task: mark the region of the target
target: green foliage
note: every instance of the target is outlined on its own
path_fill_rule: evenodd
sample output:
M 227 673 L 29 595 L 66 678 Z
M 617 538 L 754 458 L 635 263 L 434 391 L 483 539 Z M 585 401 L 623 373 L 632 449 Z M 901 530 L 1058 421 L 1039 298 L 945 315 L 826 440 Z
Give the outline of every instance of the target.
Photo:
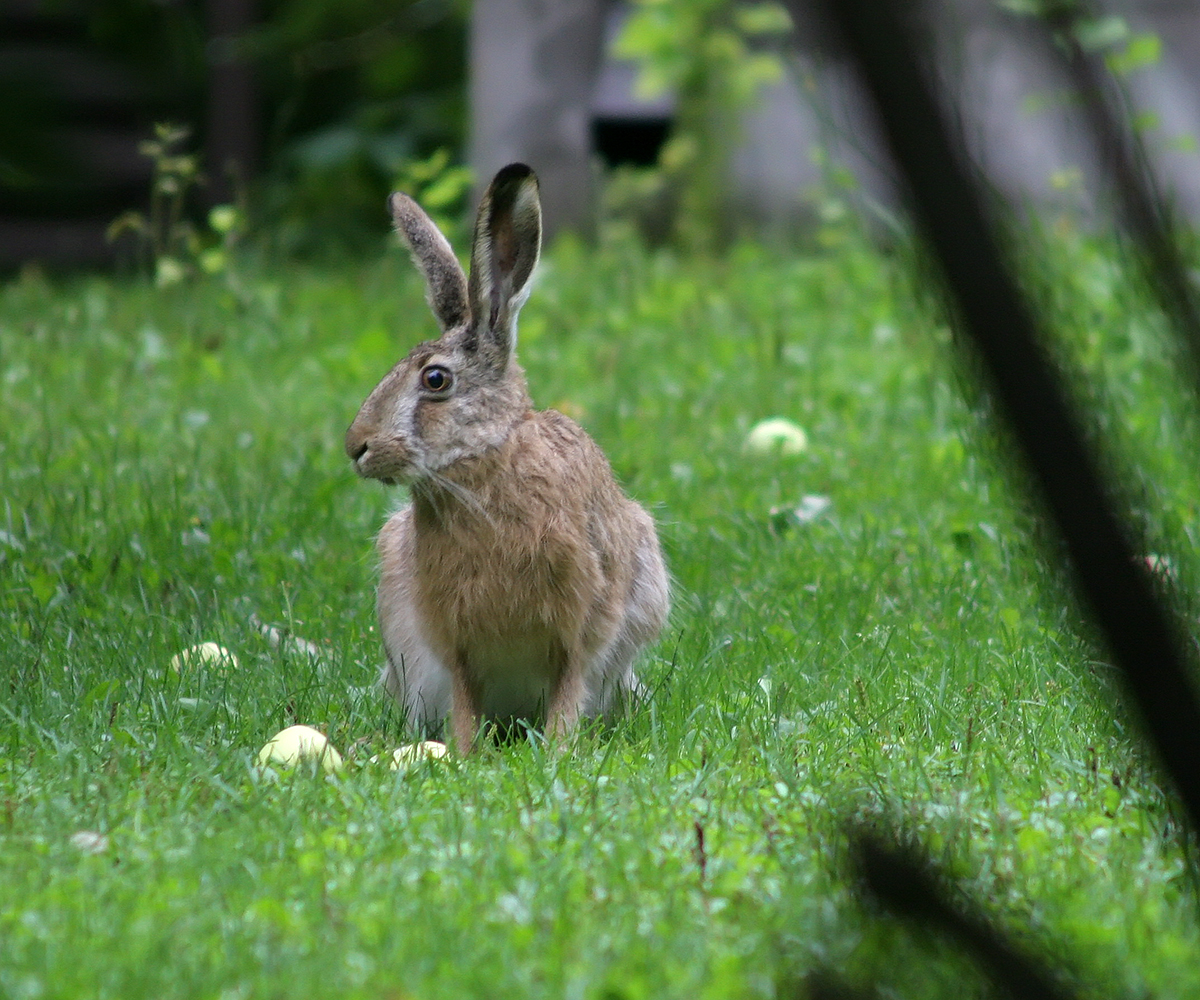
M 1156 35 L 1149 33 L 1133 33 L 1124 17 L 1114 14 L 1097 14 L 1079 0 L 996 0 L 998 7 L 1018 16 L 1039 18 L 1056 31 L 1069 33 L 1084 51 L 1104 53 L 1111 69 L 1118 74 L 1126 75 L 1139 69 L 1157 64 L 1161 57 L 1161 42 Z
M 385 197 L 404 164 L 433 156 L 444 147 L 460 160 L 466 132 L 466 5 L 448 0 L 413 0 L 382 6 L 369 0 L 332 4 L 319 0 L 276 0 L 267 10 L 263 26 L 241 42 L 242 49 L 253 57 L 269 94 L 268 155 L 271 167 L 264 193 L 264 221 L 277 247 L 286 253 L 316 255 L 379 244 L 367 238 L 386 229 Z
M 154 138 L 141 143 L 138 150 L 153 162 L 149 215 L 134 211 L 123 213 L 108 228 L 110 242 L 129 232 L 134 234 L 160 288 L 176 284 L 199 272 L 231 276 L 231 253 L 243 229 L 243 212 L 231 205 L 216 206 L 208 212 L 209 233 L 199 230 L 184 213 L 190 190 L 203 183 L 197 158 L 181 149 L 191 133 L 188 128 L 161 122 L 154 128 Z
M 677 99 L 675 127 L 660 155 L 661 182 L 677 190 L 678 203 L 673 224 L 676 239 L 686 249 L 707 250 L 728 242 L 732 234 L 729 212 L 729 167 L 740 132 L 739 117 L 765 84 L 780 80 L 783 70 L 779 55 L 762 44 L 788 34 L 792 24 L 783 6 L 773 2 L 740 3 L 729 0 L 639 0 L 615 43 L 614 55 L 636 61 L 639 66 L 638 89 L 648 98 L 672 91 Z
M 1162 40 L 1152 32 L 1134 32 L 1124 18 L 1114 14 L 1096 14 L 1078 0 L 997 0 L 999 6 L 1019 16 L 1035 17 L 1044 21 L 1060 45 L 1070 44 L 1085 54 L 1101 57 L 1112 81 L 1121 94 L 1128 124 L 1138 143 L 1154 142 L 1160 151 L 1196 153 L 1197 137 L 1186 133 L 1172 136 L 1161 135 L 1162 121 L 1158 113 L 1148 109 L 1138 109 L 1127 83 L 1138 73 L 1159 65 L 1162 58 Z M 1083 175 L 1076 167 L 1052 176 L 1054 187 L 1064 190 L 1081 185 Z M 1030 102 L 1032 111 L 1042 105 L 1054 103 L 1054 99 L 1042 96 Z
M 1084 52 L 1102 54 L 1109 71 L 1119 79 L 1124 79 L 1139 71 L 1156 65 L 1161 61 L 1162 47 L 1160 37 L 1150 32 L 1133 32 L 1124 18 L 1113 14 L 1096 15 L 1076 0 L 997 0 L 999 6 L 1019 16 L 1040 18 L 1059 38 L 1068 37 Z
M 0 191 L 9 210 L 54 215 L 118 211 L 95 163 L 80 162 L 70 143 L 81 123 L 93 120 L 186 122 L 193 127 L 199 146 L 205 146 L 211 67 L 225 55 L 243 59 L 253 73 L 261 132 L 260 185 L 247 192 L 255 212 L 245 222 L 279 251 L 311 255 L 362 247 L 387 227 L 384 203 L 390 181 L 403 162 L 426 158 L 442 147 L 460 153 L 465 136 L 466 5 L 456 0 L 409 0 L 383 5 L 367 0 L 267 0 L 254 6 L 259 19 L 251 30 L 236 39 L 209 39 L 203 4 L 99 0 L 85 4 L 35 4 L 55 45 L 54 58 L 13 59 L 0 67 Z M 60 72 L 65 63 L 107 81 L 98 95 L 71 84 L 72 74 Z M 202 222 L 193 198 L 187 213 L 195 224 Z
M 521 354 L 536 402 L 574 414 L 600 442 L 628 490 L 655 511 L 676 585 L 672 623 L 641 669 L 654 697 L 611 732 L 588 731 L 560 754 L 528 741 L 398 775 L 368 763 L 408 738 L 375 682 L 381 647 L 373 629 L 374 533 L 399 497 L 352 475 L 341 438 L 361 400 L 402 350 L 434 333 L 420 280 L 400 251 L 363 269 L 243 268 L 241 297 L 214 281 L 162 288 L 84 280 L 52 285 L 32 273 L 0 290 L 0 994 L 15 996 L 255 997 L 325 992 L 342 997 L 794 997 L 811 969 L 832 967 L 888 996 L 978 998 L 987 991 L 963 961 L 856 904 L 843 867 L 843 819 L 872 817 L 911 828 L 993 913 L 1028 937 L 1062 942 L 1090 995 L 1192 996 L 1199 986 L 1194 886 L 1175 811 L 1113 702 L 1109 672 L 1062 587 L 1057 555 L 1034 544 L 1038 520 L 1015 489 L 985 406 L 965 401 L 947 327 L 902 262 L 848 240 L 836 252 L 789 258 L 741 244 L 718 261 L 565 241 L 550 249 L 521 323 Z M 1136 477 L 1131 507 L 1148 551 L 1171 559 L 1163 584 L 1185 624 L 1196 621 L 1196 419 L 1159 318 L 1106 244 L 1065 227 L 1028 244 L 1029 283 L 1058 331 L 1059 364 L 1089 378 L 1088 422 Z M 348 759 L 337 778 L 300 771 L 264 782 L 252 758 L 275 731 L 295 721 L 320 727 Z M 747 429 L 773 415 L 802 424 L 810 447 L 796 456 L 747 454 Z M 198 641 L 218 641 L 238 655 L 239 669 L 173 671 L 171 656 Z M 316 657 L 263 636 L 258 617 L 315 644 Z
M 442 147 L 425 160 L 411 160 L 400 165 L 393 184 L 394 189 L 410 195 L 421 205 L 435 223 L 447 236 L 453 244 L 458 244 L 465 235 L 463 224 L 468 207 L 468 200 L 474 180 L 473 174 L 469 167 L 452 165 L 450 151 Z

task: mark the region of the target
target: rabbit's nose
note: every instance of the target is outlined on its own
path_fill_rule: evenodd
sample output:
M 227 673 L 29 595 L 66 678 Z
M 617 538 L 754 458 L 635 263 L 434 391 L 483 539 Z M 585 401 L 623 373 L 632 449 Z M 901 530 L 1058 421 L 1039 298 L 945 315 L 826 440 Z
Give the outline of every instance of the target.
M 346 435 L 345 446 L 346 453 L 352 462 L 356 463 L 369 449 L 367 435 L 360 432 L 352 426 Z

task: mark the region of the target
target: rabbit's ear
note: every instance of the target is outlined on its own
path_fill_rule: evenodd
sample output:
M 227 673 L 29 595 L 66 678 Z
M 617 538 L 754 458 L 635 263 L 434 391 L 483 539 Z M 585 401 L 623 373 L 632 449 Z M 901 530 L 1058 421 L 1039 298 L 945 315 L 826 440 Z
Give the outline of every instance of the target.
M 529 281 L 539 257 L 541 241 L 541 213 L 536 174 L 525 164 L 512 164 L 499 170 L 480 203 L 473 243 L 468 294 L 473 323 L 471 336 L 477 343 L 491 341 L 506 362 L 516 346 L 516 317 L 529 292 Z
M 389 207 L 396 228 L 407 244 L 414 262 L 424 275 L 427 286 L 427 300 L 443 331 L 462 325 L 469 318 L 466 282 L 466 277 L 448 241 L 428 216 L 412 198 L 397 192 L 389 197 Z

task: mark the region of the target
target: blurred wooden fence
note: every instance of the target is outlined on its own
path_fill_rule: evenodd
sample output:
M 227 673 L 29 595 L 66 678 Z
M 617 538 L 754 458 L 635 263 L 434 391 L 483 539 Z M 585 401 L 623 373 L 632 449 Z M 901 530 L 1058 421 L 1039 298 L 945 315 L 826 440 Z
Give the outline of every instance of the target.
M 255 23 L 255 0 L 175 0 L 203 34 L 203 81 L 186 99 L 159 80 L 154 85 L 97 56 L 85 33 L 81 5 L 7 0 L 0 12 L 0 266 L 31 258 L 80 262 L 105 261 L 113 252 L 102 236 L 109 220 L 144 201 L 150 169 L 135 147 L 161 118 L 193 124 L 204 136 L 209 201 L 226 200 L 232 176 L 252 177 L 261 162 L 263 111 L 251 62 L 239 61 L 233 42 Z M 627 7 L 619 0 L 559 0 L 552 4 L 489 0 L 472 8 L 469 43 L 470 136 L 465 137 L 469 161 L 482 178 L 514 159 L 531 163 L 543 178 L 547 228 L 588 227 L 595 217 L 596 158 L 638 161 L 659 144 L 672 123 L 671 100 L 641 101 L 633 93 L 634 68 L 610 57 L 607 48 Z M 967 147 L 1000 192 L 1020 202 L 1091 210 L 1097 160 L 1075 108 L 1066 97 L 1070 85 L 1034 21 L 1007 13 L 996 0 L 937 0 L 925 25 L 946 89 L 954 94 Z M 819 147 L 854 170 L 865 193 L 887 205 L 895 184 L 846 59 L 822 44 L 807 0 L 792 5 L 797 28 L 788 79 L 767 89 L 743 120 L 743 137 L 734 157 L 731 199 L 742 216 L 776 228 L 802 222 L 825 175 L 811 153 Z M 1200 218 L 1200 5 L 1188 0 L 1107 0 L 1104 11 L 1162 39 L 1161 58 L 1129 77 L 1135 108 L 1152 111 L 1157 123 L 1146 134 L 1165 189 L 1187 217 Z M 37 92 L 49 87 L 68 110 L 47 164 L 62 175 L 50 202 L 4 170 L 3 146 L 38 122 Z

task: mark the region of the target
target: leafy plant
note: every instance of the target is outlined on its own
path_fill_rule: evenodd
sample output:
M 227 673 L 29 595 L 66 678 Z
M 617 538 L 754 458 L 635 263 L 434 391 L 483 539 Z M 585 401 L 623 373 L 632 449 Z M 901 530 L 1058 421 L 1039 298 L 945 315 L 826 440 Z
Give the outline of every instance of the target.
M 1132 107 L 1130 95 L 1123 85 L 1136 73 L 1159 64 L 1162 54 L 1162 39 L 1153 32 L 1133 31 L 1125 19 L 1117 14 L 1094 14 L 1077 0 L 997 0 L 1000 7 L 1018 16 L 1040 18 L 1060 40 L 1068 37 L 1085 52 L 1102 56 L 1105 65 L 1115 81 L 1121 85 L 1125 101 Z M 1157 129 L 1161 122 L 1153 111 L 1131 112 L 1130 125 L 1137 133 L 1145 134 Z M 1190 146 L 1186 141 L 1177 141 L 1177 145 Z
M 192 189 L 205 183 L 196 156 L 183 150 L 191 131 L 185 126 L 160 122 L 154 126 L 154 138 L 139 143 L 139 151 L 153 161 L 149 215 L 134 210 L 122 214 L 108 228 L 110 242 L 129 231 L 137 236 L 159 287 L 174 285 L 199 271 L 211 274 L 227 272 L 230 266 L 230 253 L 243 228 L 243 213 L 233 205 L 216 206 L 208 214 L 210 234 L 199 232 L 186 214 L 187 196 Z
M 266 129 L 264 182 L 260 194 L 274 249 L 289 255 L 323 258 L 362 252 L 386 227 L 384 200 L 404 162 L 426 158 L 444 146 L 457 158 L 466 131 L 466 5 L 448 0 L 407 0 L 382 6 L 369 0 L 330 4 L 321 0 L 276 0 L 262 26 L 240 41 L 241 48 L 260 70 L 264 91 L 271 95 Z
M 258 164 L 252 189 L 256 233 L 275 251 L 291 255 L 373 247 L 368 238 L 384 229 L 383 201 L 398 162 L 424 157 L 443 146 L 459 154 L 465 132 L 466 26 L 470 7 L 459 0 L 403 0 L 385 5 L 369 0 L 262 0 L 252 28 L 212 43 L 251 72 L 259 98 Z M 130 180 L 120 169 L 110 172 L 71 153 L 86 136 L 98 101 L 121 120 L 203 122 L 213 63 L 204 4 L 134 0 L 97 0 L 91 3 L 32 3 L 16 20 L 41 25 L 55 58 L 12 58 L 0 67 L 0 197 L 8 214 L 61 217 L 66 214 L 113 216 L 112 193 Z M 150 250 L 148 209 L 142 221 L 127 216 L 119 230 L 136 233 L 150 267 L 165 258 L 164 277 L 187 273 L 185 253 Z M 87 93 L 91 69 L 81 76 L 54 71 L 65 64 L 94 68 L 128 98 Z M 197 148 L 210 138 L 197 130 Z
M 458 242 L 468 199 L 474 179 L 473 173 L 469 167 L 452 164 L 450 151 L 443 146 L 426 159 L 410 159 L 401 164 L 395 174 L 394 189 L 410 195 L 422 206 L 441 230 L 446 233 L 452 244 Z
M 660 154 L 659 165 L 666 181 L 678 190 L 678 204 L 673 227 L 676 238 L 686 249 L 709 250 L 726 242 L 731 234 L 729 186 L 731 160 L 740 134 L 740 117 L 764 85 L 783 78 L 782 59 L 766 44 L 788 33 L 792 24 L 782 5 L 772 2 L 737 3 L 732 0 L 637 0 L 636 7 L 614 44 L 616 56 L 634 60 L 639 64 L 638 91 L 649 98 L 673 92 L 677 100 L 676 125 Z

